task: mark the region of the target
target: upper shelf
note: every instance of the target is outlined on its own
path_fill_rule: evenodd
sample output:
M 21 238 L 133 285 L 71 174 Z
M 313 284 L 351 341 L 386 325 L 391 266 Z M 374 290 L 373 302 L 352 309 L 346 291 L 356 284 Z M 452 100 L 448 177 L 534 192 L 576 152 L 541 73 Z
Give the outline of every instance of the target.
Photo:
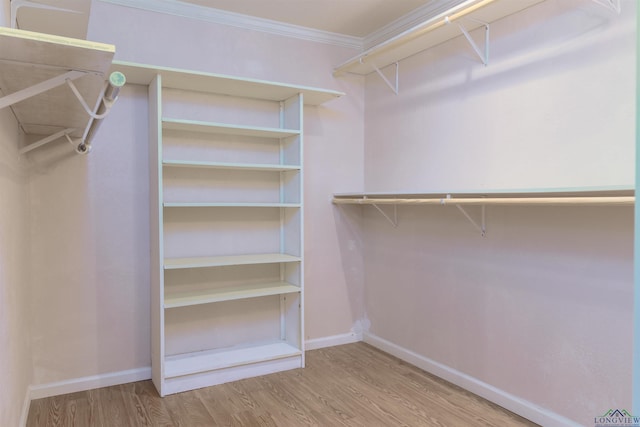
M 629 189 L 587 190 L 529 191 L 514 192 L 466 193 L 449 194 L 437 193 L 413 194 L 366 194 L 362 193 L 334 195 L 333 204 L 387 205 L 550 205 L 554 206 L 569 205 L 581 206 L 596 205 L 623 206 L 633 206 L 635 202 L 634 190 Z
M 366 75 L 375 71 L 375 67 L 380 68 L 398 61 L 463 34 L 457 23 L 463 24 L 465 30 L 469 32 L 484 25 L 525 9 L 544 0 L 466 0 L 444 12 L 393 37 L 367 50 L 338 66 L 334 70 L 334 75 L 339 75 L 343 73 L 351 73 Z
M 71 89 L 65 84 L 67 80 L 72 80 L 85 101 L 93 108 L 101 93 L 115 52 L 115 47 L 111 45 L 9 28 L 0 27 L 0 86 L 3 96 L 0 100 L 0 108 L 11 107 L 25 135 L 52 135 L 65 130 L 70 137 L 77 138 L 82 137 L 90 118 Z
M 344 93 L 336 91 L 304 86 L 299 86 L 253 79 L 236 77 L 224 75 L 133 63 L 129 62 L 113 61 L 112 71 L 119 71 L 127 75 L 127 83 L 149 85 L 156 75 L 162 75 L 162 87 L 187 90 L 274 101 L 283 101 L 302 92 L 305 105 L 319 105 L 330 100 L 343 96 Z

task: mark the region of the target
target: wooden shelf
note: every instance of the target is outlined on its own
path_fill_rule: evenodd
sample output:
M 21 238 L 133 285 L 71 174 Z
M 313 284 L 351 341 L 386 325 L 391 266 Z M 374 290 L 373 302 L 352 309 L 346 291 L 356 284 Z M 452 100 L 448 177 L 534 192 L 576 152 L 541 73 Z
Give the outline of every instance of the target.
M 164 308 L 174 308 L 236 300 L 300 292 L 300 287 L 291 284 L 286 282 L 273 282 L 269 283 L 252 284 L 215 289 L 205 290 L 194 290 L 182 292 L 167 292 L 165 296 Z
M 264 164 L 242 163 L 203 162 L 194 161 L 170 160 L 166 160 L 162 162 L 164 167 L 191 168 L 202 168 L 221 169 L 236 170 L 259 171 L 271 171 L 276 172 L 297 171 L 302 168 L 298 165 L 284 165 Z
M 482 26 L 482 23 L 490 23 L 525 9 L 544 0 L 466 0 L 420 24 L 367 50 L 333 69 L 336 76 L 345 73 L 351 73 L 366 75 L 375 71 L 373 64 L 378 68 L 382 68 L 449 40 L 463 35 L 457 24 L 461 21 L 467 31 L 471 31 Z
M 163 204 L 165 208 L 191 208 L 222 207 L 235 207 L 258 208 L 298 208 L 302 205 L 298 203 L 244 203 L 222 202 L 210 202 L 212 203 L 204 202 L 185 203 L 177 202 L 166 202 Z
M 257 137 L 270 138 L 282 138 L 299 135 L 300 130 L 261 127 L 249 126 L 233 125 L 218 123 L 186 120 L 170 119 L 163 119 L 163 130 L 170 130 L 206 133 Z
M 275 253 L 273 254 L 264 254 L 242 255 L 227 256 L 205 257 L 183 258 L 169 258 L 164 260 L 164 270 L 177 269 L 184 269 L 242 265 L 284 263 L 299 262 L 302 258 L 286 254 Z
M 573 191 L 567 191 L 488 193 L 477 193 L 445 194 L 440 193 L 410 194 L 369 194 L 359 193 L 334 195 L 333 204 L 386 205 L 546 205 L 561 206 L 565 205 L 584 206 L 604 205 L 615 206 L 634 206 L 635 202 L 634 190 Z
M 0 98 L 1 107 L 10 106 L 26 135 L 51 135 L 67 129 L 73 130 L 69 135 L 74 138 L 81 137 L 89 121 L 89 117 L 72 91 L 65 83 L 66 75 L 71 72 L 76 73 L 70 77 L 88 104 L 94 105 L 104 85 L 115 51 L 115 46 L 111 45 L 9 28 L 0 27 L 0 88 L 5 97 Z M 21 93 L 35 93 L 24 100 L 16 94 Z M 39 87 L 49 89 L 43 92 L 38 92 Z
M 166 378 L 170 378 L 201 373 L 216 370 L 251 364 L 290 357 L 299 356 L 302 354 L 301 350 L 283 341 L 247 346 L 237 347 L 167 356 L 165 358 L 164 370 Z
M 283 101 L 301 93 L 304 99 L 304 105 L 318 105 L 345 95 L 341 92 L 305 86 L 292 85 L 247 78 L 241 78 L 218 74 L 193 71 L 119 61 L 114 61 L 111 70 L 123 72 L 127 77 L 128 83 L 133 84 L 149 85 L 156 75 L 162 75 L 163 87 L 193 91 L 275 101 Z

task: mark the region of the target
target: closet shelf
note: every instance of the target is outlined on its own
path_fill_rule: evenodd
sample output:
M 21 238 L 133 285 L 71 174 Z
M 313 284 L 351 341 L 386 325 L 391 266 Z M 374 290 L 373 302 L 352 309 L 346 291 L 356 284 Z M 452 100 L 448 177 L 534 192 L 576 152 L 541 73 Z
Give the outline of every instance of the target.
M 192 208 L 203 207 L 201 208 L 210 207 L 236 207 L 259 208 L 298 208 L 302 206 L 298 203 L 244 203 L 222 202 L 192 202 L 188 203 L 178 202 L 166 202 L 163 204 L 165 208 Z
M 196 290 L 181 292 L 168 292 L 165 296 L 164 308 L 174 308 L 236 300 L 300 292 L 300 287 L 291 284 L 286 282 L 273 282 L 269 283 L 250 284 L 217 289 L 205 290 Z
M 336 67 L 333 74 L 337 76 L 344 73 L 351 73 L 366 75 L 386 66 L 394 63 L 439 44 L 464 34 L 459 25 L 460 23 L 467 33 L 473 30 L 525 9 L 544 0 L 466 0 L 435 16 L 367 50 Z
M 450 205 L 456 207 L 479 232 L 483 237 L 486 235 L 485 208 L 489 205 L 518 206 L 635 206 L 634 189 L 617 189 L 597 190 L 590 189 L 569 191 L 554 190 L 538 191 L 475 193 L 461 193 L 456 195 L 439 193 L 409 194 L 336 194 L 333 198 L 333 203 L 339 205 L 348 204 L 373 206 L 394 227 L 398 227 L 397 205 L 411 205 L 415 206 L 428 205 Z M 480 206 L 480 217 L 477 221 L 465 208 L 465 206 Z M 393 205 L 393 214 L 382 209 L 381 205 Z
M 166 378 L 172 378 L 239 366 L 263 362 L 301 355 L 301 350 L 283 341 L 277 341 L 275 342 L 258 344 L 250 346 L 235 347 L 206 351 L 166 356 L 164 366 Z
M 164 167 L 191 168 L 199 168 L 222 169 L 237 170 L 260 171 L 287 172 L 285 171 L 296 171 L 302 168 L 298 165 L 287 165 L 265 164 L 243 163 L 204 162 L 196 161 L 166 160 L 162 162 Z
M 169 130 L 218 134 L 256 137 L 271 138 L 282 138 L 299 135 L 301 131 L 292 129 L 273 128 L 250 126 L 235 125 L 207 122 L 187 120 L 171 119 L 165 118 L 162 125 L 164 130 Z
M 11 107 L 25 136 L 26 145 L 20 151 L 24 153 L 52 141 L 63 138 L 81 140 L 71 142 L 85 142 L 93 132 L 90 128 L 98 120 L 91 117 L 80 102 L 85 102 L 89 107 L 96 109 L 91 113 L 96 114 L 103 98 L 109 71 L 115 51 L 115 45 L 105 44 L 9 28 L 0 28 L 0 86 L 3 96 L 0 100 L 0 108 Z M 118 75 L 120 82 L 113 82 L 121 86 L 124 82 L 122 75 Z M 78 93 L 74 93 L 74 87 Z M 105 107 L 111 107 L 105 103 Z
M 161 75 L 163 87 L 170 89 L 179 89 L 204 93 L 210 93 L 274 101 L 283 101 L 301 93 L 305 105 L 318 105 L 345 95 L 341 92 L 306 86 L 291 85 L 255 79 L 234 77 L 225 75 L 134 63 L 118 61 L 113 61 L 111 71 L 119 71 L 125 74 L 129 83 L 148 86 L 157 75 Z
M 261 254 L 243 255 L 225 256 L 203 257 L 175 258 L 168 258 L 164 260 L 164 270 L 216 267 L 240 265 L 266 264 L 300 262 L 301 258 L 293 255 L 276 253 L 270 254 Z
M 583 197 L 573 196 L 566 197 L 523 197 L 505 198 L 501 197 L 497 198 L 462 198 L 458 197 L 433 199 L 425 198 L 418 198 L 414 199 L 398 198 L 391 199 L 385 198 L 334 198 L 333 204 L 385 205 L 553 205 L 557 206 L 564 205 L 579 205 L 583 206 L 594 205 L 629 206 L 633 206 L 635 202 L 635 196 L 621 196 L 619 197 L 607 196 Z

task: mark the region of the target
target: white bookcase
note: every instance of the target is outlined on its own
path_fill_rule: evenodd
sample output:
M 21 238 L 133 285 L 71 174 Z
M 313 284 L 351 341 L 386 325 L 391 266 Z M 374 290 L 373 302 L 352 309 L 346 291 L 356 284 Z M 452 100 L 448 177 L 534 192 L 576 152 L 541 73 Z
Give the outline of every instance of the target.
M 303 165 L 303 108 L 305 104 L 319 104 L 342 95 L 338 92 L 211 74 L 117 62 L 113 69 L 127 73 L 129 83 L 149 85 L 151 201 L 152 315 L 152 379 L 161 396 L 202 387 L 304 366 Z

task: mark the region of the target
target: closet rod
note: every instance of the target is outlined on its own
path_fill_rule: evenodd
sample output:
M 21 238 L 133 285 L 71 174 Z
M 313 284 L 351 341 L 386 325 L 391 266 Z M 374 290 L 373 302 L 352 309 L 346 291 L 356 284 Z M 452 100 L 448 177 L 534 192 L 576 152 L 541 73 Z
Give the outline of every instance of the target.
M 382 204 L 393 205 L 576 205 L 574 206 L 586 205 L 634 206 L 635 201 L 635 196 L 569 196 L 565 197 L 495 197 L 457 198 L 453 197 L 441 198 L 361 198 L 333 197 L 333 204 L 384 205 Z

